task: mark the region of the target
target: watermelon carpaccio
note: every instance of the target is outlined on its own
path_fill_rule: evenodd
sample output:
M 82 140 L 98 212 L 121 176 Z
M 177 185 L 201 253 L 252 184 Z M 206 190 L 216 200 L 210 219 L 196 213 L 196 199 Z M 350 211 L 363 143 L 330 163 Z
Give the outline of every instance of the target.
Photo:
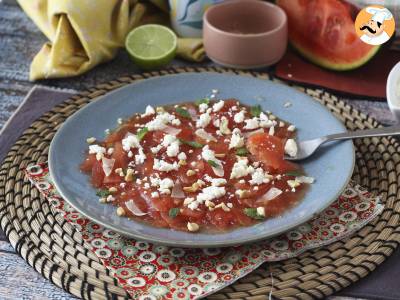
M 379 49 L 379 46 L 372 46 L 367 44 L 360 40 L 356 33 L 354 25 L 354 20 L 358 10 L 353 6 L 340 0 L 277 0 L 278 5 L 284 9 L 288 17 L 289 35 L 289 39 L 291 43 L 302 55 L 316 64 L 329 69 L 338 70 L 348 70 L 356 68 L 369 61 Z
M 89 150 L 80 169 L 89 175 L 92 185 L 98 189 L 99 202 L 117 205 L 117 214 L 148 223 L 155 226 L 187 231 L 225 231 L 241 226 L 248 226 L 258 221 L 279 215 L 294 205 L 302 198 L 308 183 L 312 183 L 312 178 L 304 176 L 299 166 L 284 159 L 284 153 L 294 156 L 297 149 L 295 141 L 295 127 L 279 119 L 269 112 L 262 112 L 260 105 L 252 107 L 245 106 L 235 99 L 212 101 L 204 99 L 199 102 L 153 108 L 149 105 L 144 114 L 136 114 L 123 122 L 101 142 L 89 137 Z

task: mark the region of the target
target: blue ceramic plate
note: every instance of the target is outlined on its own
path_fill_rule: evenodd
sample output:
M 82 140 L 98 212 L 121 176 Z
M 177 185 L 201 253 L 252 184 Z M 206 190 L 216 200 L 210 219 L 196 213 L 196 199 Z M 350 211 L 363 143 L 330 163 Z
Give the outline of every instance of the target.
M 284 85 L 248 77 L 210 73 L 187 73 L 178 75 L 170 75 L 149 79 L 126 86 L 109 93 L 81 109 L 68 119 L 58 131 L 51 144 L 49 154 L 49 162 L 50 172 L 56 187 L 66 201 L 88 218 L 126 236 L 161 244 L 186 247 L 220 247 L 247 243 L 273 236 L 286 231 L 308 220 L 320 212 L 336 199 L 349 181 L 354 165 L 354 145 L 349 141 L 328 146 L 310 159 L 302 163 L 306 173 L 317 179 L 300 203 L 280 217 L 270 219 L 249 227 L 239 228 L 229 232 L 215 234 L 182 232 L 154 227 L 116 216 L 115 207 L 99 203 L 95 191 L 91 186 L 87 176 L 78 170 L 87 147 L 86 138 L 93 136 L 100 140 L 104 138 L 104 129 L 116 127 L 116 120 L 120 117 L 127 117 L 137 112 L 143 112 L 148 104 L 156 106 L 199 99 L 209 94 L 212 89 L 218 89 L 220 98 L 236 98 L 248 105 L 260 104 L 265 110 L 269 110 L 279 117 L 296 125 L 298 129 L 298 139 L 302 140 L 345 131 L 345 127 L 324 107 L 306 95 Z M 292 103 L 290 107 L 283 106 L 287 102 Z

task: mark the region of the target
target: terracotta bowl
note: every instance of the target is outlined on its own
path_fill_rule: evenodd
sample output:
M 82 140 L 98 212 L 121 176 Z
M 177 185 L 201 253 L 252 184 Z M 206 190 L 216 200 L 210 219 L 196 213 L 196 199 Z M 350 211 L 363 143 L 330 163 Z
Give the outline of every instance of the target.
M 219 64 L 226 66 L 245 69 L 250 68 L 258 68 L 272 65 L 280 60 L 286 51 L 287 45 L 287 17 L 284 11 L 276 5 L 269 3 L 256 0 L 232 0 L 210 7 L 203 16 L 203 36 L 205 49 L 207 54 L 210 59 Z

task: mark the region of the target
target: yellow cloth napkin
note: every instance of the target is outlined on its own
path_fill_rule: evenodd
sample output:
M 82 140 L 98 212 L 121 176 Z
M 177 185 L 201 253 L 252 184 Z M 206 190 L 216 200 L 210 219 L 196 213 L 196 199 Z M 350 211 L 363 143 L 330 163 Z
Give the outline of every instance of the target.
M 125 37 L 130 30 L 139 25 L 147 23 L 165 23 L 168 18 L 168 6 L 166 0 L 153 0 L 142 2 L 135 0 L 17 0 L 21 7 L 47 37 L 50 42 L 45 44 L 33 60 L 30 69 L 30 80 L 50 78 L 70 77 L 84 73 L 100 63 L 108 61 L 114 58 L 119 48 L 124 46 Z M 205 57 L 201 39 L 179 41 L 178 52 L 182 57 L 194 61 L 198 61 Z

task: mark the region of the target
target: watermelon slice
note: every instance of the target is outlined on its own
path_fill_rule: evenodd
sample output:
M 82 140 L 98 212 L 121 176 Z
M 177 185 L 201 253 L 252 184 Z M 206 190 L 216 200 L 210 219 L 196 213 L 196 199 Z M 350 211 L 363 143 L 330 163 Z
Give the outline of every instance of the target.
M 350 70 L 358 67 L 369 61 L 379 50 L 380 46 L 372 46 L 365 43 L 360 40 L 355 31 L 354 22 L 354 17 L 356 14 L 356 8 L 339 0 L 277 0 L 277 4 L 284 9 L 288 17 L 289 35 L 289 40 L 296 50 L 306 58 L 318 65 L 329 69 L 338 70 Z

